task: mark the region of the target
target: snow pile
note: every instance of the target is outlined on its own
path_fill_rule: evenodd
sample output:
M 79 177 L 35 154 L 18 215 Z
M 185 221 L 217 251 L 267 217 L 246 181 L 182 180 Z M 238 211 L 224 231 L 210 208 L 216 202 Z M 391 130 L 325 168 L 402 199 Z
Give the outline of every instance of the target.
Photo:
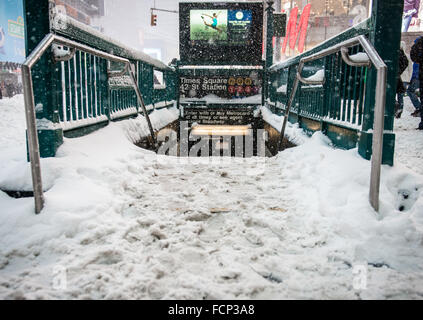
M 314 74 L 313 75 L 306 78 L 304 79 L 308 81 L 319 82 L 323 82 L 325 78 L 325 71 L 326 70 L 322 69 L 320 70 L 319 70 Z
M 130 76 L 121 76 L 119 77 L 113 77 L 109 78 L 109 86 L 113 87 L 111 88 L 113 89 L 116 87 L 126 87 L 133 88 L 132 80 L 131 80 Z
M 134 143 L 138 142 L 144 138 L 150 135 L 149 127 L 146 120 L 144 116 L 140 115 L 135 119 L 131 119 L 122 123 L 123 126 L 130 141 Z M 159 130 L 171 123 L 175 121 L 179 118 L 179 110 L 175 107 L 169 109 L 163 108 L 164 109 L 154 110 L 150 115 L 150 120 L 152 124 L 155 131 Z
M 415 110 L 409 98 L 404 98 L 404 110 L 401 118 L 395 120 L 396 147 L 395 148 L 395 166 L 404 166 L 422 175 L 423 175 L 423 132 L 416 129 L 421 121 L 420 117 L 412 117 L 411 114 Z
M 32 191 L 32 183 L 30 165 L 27 161 L 26 138 L 26 126 L 24 108 L 23 95 L 18 95 L 13 98 L 0 100 L 0 189 L 5 190 Z M 111 126 L 124 128 L 124 130 L 118 129 L 122 136 L 126 141 L 128 136 L 132 142 L 150 135 L 145 118 L 140 114 L 137 118 L 122 122 L 118 124 L 110 123 Z M 64 168 L 57 159 L 42 159 L 42 168 L 43 186 L 44 190 L 48 190 L 52 187 Z M 149 115 L 154 129 L 158 130 L 178 118 L 178 110 L 175 108 L 155 110 Z M 80 139 L 65 139 L 65 145 L 70 141 L 80 141 Z M 99 161 L 103 162 L 107 160 L 100 157 Z M 107 158 L 106 154 L 101 155 Z M 61 148 L 58 154 L 60 156 Z
M 370 58 L 368 57 L 367 53 L 363 52 L 360 52 L 349 56 L 351 61 L 358 63 L 368 63 L 370 62 Z
M 404 298 L 421 299 L 423 295 L 423 177 L 403 167 L 382 167 L 381 212 L 377 216 L 368 203 L 370 162 L 359 157 L 356 150 L 344 151 L 331 148 L 327 138 L 318 132 L 310 139 L 305 138 L 299 147 L 288 149 L 273 158 L 227 159 L 212 159 L 207 163 L 197 163 L 188 159 L 159 156 L 134 146 L 127 136 L 128 120 L 110 125 L 90 135 L 76 139 L 66 139 L 56 158 L 42 162 L 43 177 L 51 181 L 46 197 L 46 206 L 40 216 L 33 215 L 33 199 L 12 199 L 0 192 L 0 298 L 119 299 L 266 299 L 297 298 L 347 299 Z M 364 271 L 364 281 L 358 281 L 363 287 L 357 289 L 357 266 Z M 273 117 L 263 108 L 262 113 L 271 122 L 280 124 L 281 117 Z
M 31 173 L 26 165 L 26 124 L 24 108 L 24 100 L 23 95 L 18 95 L 12 98 L 4 98 L 0 100 L 0 189 L 14 189 L 9 187 L 17 186 L 17 190 L 29 190 L 33 185 L 26 186 L 22 181 L 22 176 L 26 176 Z M 4 182 L 9 180 L 10 183 Z
M 289 121 L 287 124 L 285 135 L 293 144 L 298 145 L 305 143 L 307 141 L 308 137 L 302 129 L 300 128 L 298 124 L 291 124 Z M 261 113 L 264 121 L 265 121 L 278 131 L 281 132 L 284 116 L 279 116 L 271 112 L 268 108 L 263 106 L 261 109 Z
M 2 151 L 0 156 L 6 156 L 5 152 L 11 152 L 10 149 L 16 147 L 20 152 L 22 149 L 22 145 L 26 143 L 25 132 L 26 123 L 24 109 L 24 102 L 23 95 L 17 95 L 12 98 L 6 98 L 0 99 L 0 147 Z
M 283 93 L 286 94 L 287 92 L 287 84 L 285 84 L 277 88 L 277 92 L 279 93 Z

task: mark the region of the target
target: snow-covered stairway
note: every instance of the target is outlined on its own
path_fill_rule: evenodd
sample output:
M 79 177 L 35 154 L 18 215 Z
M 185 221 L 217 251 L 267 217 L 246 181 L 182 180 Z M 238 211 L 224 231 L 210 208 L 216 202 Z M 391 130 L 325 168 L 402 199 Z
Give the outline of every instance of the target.
M 160 156 L 134 146 L 126 134 L 129 121 L 112 124 L 96 133 L 79 139 L 65 140 L 57 158 L 43 160 L 43 171 L 49 190 L 46 194 L 46 205 L 42 215 L 33 216 L 31 199 L 14 200 L 0 193 L 2 212 L 0 216 L 0 296 L 10 298 L 178 298 L 182 299 L 279 298 L 383 298 L 422 297 L 423 282 L 421 240 L 422 202 L 418 199 L 405 214 L 398 215 L 396 197 L 404 179 L 404 172 L 391 169 L 384 174 L 382 200 L 382 220 L 378 220 L 366 200 L 369 163 L 352 152 L 332 149 L 324 135 L 317 134 L 311 139 L 304 138 L 300 147 L 287 150 L 273 158 L 226 159 L 222 158 L 189 159 Z M 354 290 L 355 266 L 364 267 L 367 273 L 367 290 Z M 417 188 L 423 184 L 420 177 L 407 173 L 407 184 Z M 12 164 L 22 166 L 28 166 L 23 162 Z

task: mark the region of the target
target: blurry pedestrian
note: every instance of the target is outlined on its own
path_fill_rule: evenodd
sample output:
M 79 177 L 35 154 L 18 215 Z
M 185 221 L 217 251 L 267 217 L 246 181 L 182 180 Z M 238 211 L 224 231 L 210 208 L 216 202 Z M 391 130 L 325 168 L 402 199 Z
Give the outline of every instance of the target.
M 419 87 L 419 64 L 417 63 L 413 63 L 413 71 L 408 88 L 407 89 L 407 95 L 409 96 L 412 103 L 415 109 L 416 109 L 411 115 L 416 117 L 420 116 L 421 102 L 419 98 L 416 93 L 416 91 Z
M 407 94 L 410 98 L 411 101 L 413 105 L 416 110 L 411 114 L 412 116 L 416 117 L 420 116 L 421 102 L 419 98 L 416 93 L 416 90 L 419 89 L 420 84 L 419 77 L 419 64 L 415 62 L 414 61 L 412 68 L 412 75 L 409 84 L 407 88 Z M 416 43 L 420 37 L 419 37 L 415 39 L 414 43 Z
M 5 88 L 5 84 L 4 81 L 1 81 L 0 84 L 0 91 L 2 98 L 5 96 L 6 96 Z
M 423 60 L 423 37 L 419 37 L 415 42 L 411 49 L 410 54 L 412 61 L 419 64 L 419 88 L 421 96 L 423 93 L 423 66 L 422 68 Z M 421 121 L 418 128 L 419 130 L 423 130 L 423 112 L 420 112 Z
M 399 66 L 397 78 L 397 87 L 396 91 L 397 95 L 397 100 L 395 106 L 396 106 L 395 115 L 396 118 L 400 118 L 402 114 L 403 110 L 404 102 L 404 95 L 406 91 L 403 82 L 401 78 L 402 73 L 407 69 L 408 65 L 409 64 L 408 59 L 404 51 L 405 47 L 405 42 L 401 42 L 401 47 L 399 53 L 399 58 L 398 60 Z
M 12 83 L 11 82 L 7 82 L 9 83 L 6 83 L 6 90 L 7 94 L 6 92 L 7 97 L 12 98 L 14 95 L 14 88 Z

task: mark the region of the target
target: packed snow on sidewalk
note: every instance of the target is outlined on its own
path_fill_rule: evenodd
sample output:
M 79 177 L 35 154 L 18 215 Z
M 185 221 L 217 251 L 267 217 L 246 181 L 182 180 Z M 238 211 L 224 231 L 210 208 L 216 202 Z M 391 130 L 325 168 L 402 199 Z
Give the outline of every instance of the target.
M 136 147 L 131 141 L 136 135 L 136 125 L 145 129 L 144 118 L 114 123 L 90 135 L 75 139 L 66 139 L 55 159 L 43 159 L 42 166 L 46 205 L 40 216 L 33 215 L 33 199 L 13 199 L 0 191 L 0 298 L 17 299 L 104 299 L 282 299 L 368 299 L 423 298 L 423 186 L 422 163 L 404 156 L 407 152 L 405 144 L 400 163 L 393 167 L 384 166 L 382 171 L 380 215 L 374 212 L 368 202 L 370 163 L 359 156 L 356 150 L 345 151 L 334 149 L 321 133 L 307 139 L 295 126 L 290 126 L 288 134 L 301 145 L 282 152 L 275 158 L 227 159 L 187 159 L 159 156 Z M 25 159 L 25 131 L 22 97 L 0 101 L 0 145 L 1 151 L 0 188 L 30 187 L 29 167 Z M 276 125 L 281 119 L 263 111 L 268 120 Z M 422 133 L 412 130 L 410 136 L 423 140 Z M 407 167 L 409 162 L 420 167 L 414 171 Z M 153 121 L 157 127 L 160 116 L 153 116 Z M 406 138 L 400 134 L 399 142 Z

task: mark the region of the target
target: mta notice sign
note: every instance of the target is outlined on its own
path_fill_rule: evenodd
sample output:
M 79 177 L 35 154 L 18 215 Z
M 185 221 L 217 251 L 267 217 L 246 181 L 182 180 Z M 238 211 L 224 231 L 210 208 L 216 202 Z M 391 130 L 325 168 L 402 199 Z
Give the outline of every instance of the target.
M 186 107 L 184 110 L 183 120 L 188 122 L 190 126 L 194 123 L 205 125 L 244 125 L 251 124 L 254 120 L 253 115 L 254 109 L 253 107 L 233 108 L 235 107 L 215 108 L 206 108 Z
M 0 61 L 5 62 L 23 63 L 25 59 L 25 44 L 24 37 L 25 33 L 23 9 L 23 0 L 0 0 Z

